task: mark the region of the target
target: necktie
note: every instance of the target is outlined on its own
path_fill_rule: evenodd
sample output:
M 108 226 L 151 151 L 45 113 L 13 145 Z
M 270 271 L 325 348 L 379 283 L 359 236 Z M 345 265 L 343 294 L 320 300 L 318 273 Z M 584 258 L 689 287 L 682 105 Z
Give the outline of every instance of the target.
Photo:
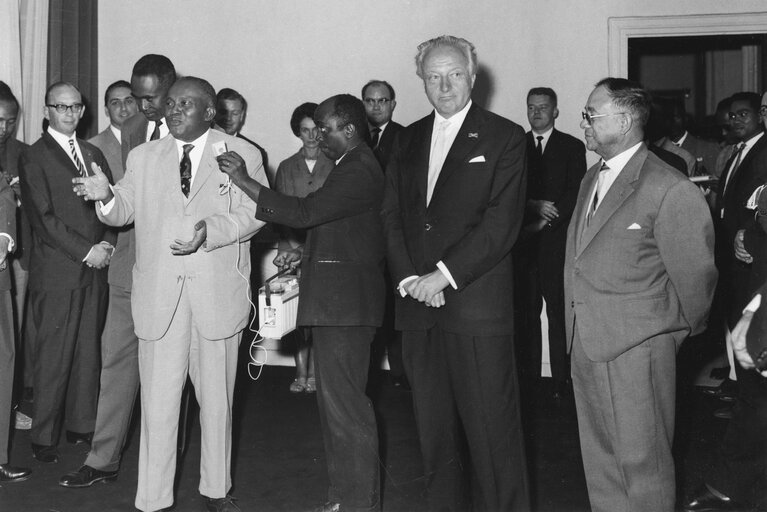
M 161 120 L 159 120 L 155 122 L 155 127 L 151 135 L 150 140 L 150 141 L 159 139 L 160 137 L 160 128 L 163 124 Z
M 594 198 L 589 209 L 587 217 L 587 226 L 589 225 L 592 218 L 596 211 L 599 204 L 600 199 L 604 193 L 604 184 L 606 176 L 606 173 L 610 168 L 603 162 L 599 172 Z
M 180 164 L 180 172 L 181 190 L 185 197 L 187 198 L 190 190 L 191 176 L 191 161 L 188 155 L 195 146 L 191 144 L 185 144 L 183 147 L 183 155 Z
M 69 144 L 72 157 L 80 175 L 83 177 L 87 176 L 85 168 L 79 158 L 75 149 L 74 139 L 70 139 Z
M 726 190 L 728 185 L 738 168 L 741 162 L 742 152 L 746 145 L 745 142 L 741 142 L 738 146 L 736 152 L 731 159 L 732 163 L 729 167 L 729 171 L 726 176 L 725 185 L 723 189 L 723 195 Z
M 432 197 L 435 186 L 437 180 L 446 156 L 446 131 L 449 125 L 449 121 L 442 121 L 439 126 L 435 135 L 435 139 L 429 162 L 426 203 L 428 206 Z
M 375 149 L 378 146 L 379 142 L 380 134 L 381 130 L 379 127 L 376 127 L 371 130 L 371 147 Z
M 537 143 L 536 148 L 537 153 L 539 157 L 542 157 L 543 153 L 542 143 L 543 137 L 544 136 L 539 135 L 540 136 L 536 136 Z

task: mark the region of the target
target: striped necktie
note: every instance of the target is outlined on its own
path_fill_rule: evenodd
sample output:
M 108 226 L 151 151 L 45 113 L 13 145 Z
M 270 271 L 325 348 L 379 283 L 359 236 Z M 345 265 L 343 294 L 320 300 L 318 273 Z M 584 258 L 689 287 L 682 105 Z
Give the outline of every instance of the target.
M 78 156 L 75 148 L 75 144 L 74 139 L 70 139 L 69 142 L 70 147 L 71 155 L 78 170 L 78 171 L 82 177 L 86 177 L 87 175 L 85 168 Z

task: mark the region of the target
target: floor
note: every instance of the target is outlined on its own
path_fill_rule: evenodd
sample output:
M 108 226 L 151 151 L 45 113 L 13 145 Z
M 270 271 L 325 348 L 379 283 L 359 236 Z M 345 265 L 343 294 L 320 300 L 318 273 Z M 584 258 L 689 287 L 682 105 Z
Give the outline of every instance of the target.
M 233 461 L 233 493 L 243 511 L 304 511 L 324 501 L 327 479 L 315 398 L 312 394 L 293 395 L 288 392 L 293 368 L 266 366 L 257 382 L 250 380 L 244 364 L 237 385 Z M 552 397 L 549 379 L 541 379 L 524 390 L 525 397 L 523 410 L 528 444 L 528 457 L 535 510 L 543 512 L 587 511 L 588 503 L 579 449 L 574 404 L 568 399 L 557 401 Z M 77 468 L 85 458 L 87 446 L 60 443 L 61 459 L 58 464 L 42 465 L 31 457 L 28 431 L 16 431 L 12 444 L 11 460 L 16 465 L 32 467 L 34 475 L 25 482 L 0 485 L 0 512 L 77 512 L 132 511 L 137 477 L 138 433 L 134 428 L 127 447 L 117 481 L 84 489 L 66 489 L 57 485 L 60 475 Z M 409 392 L 392 385 L 387 372 L 382 371 L 372 379 L 370 388 L 379 418 L 382 448 L 383 512 L 412 512 L 424 510 L 420 461 Z M 692 493 L 713 461 L 713 454 L 727 421 L 713 418 L 711 412 L 722 404 L 703 396 L 692 384 L 703 366 L 703 355 L 696 347 L 687 345 L 680 354 L 680 377 L 677 430 L 675 449 L 680 500 Z M 199 456 L 199 425 L 195 420 L 191 426 L 186 454 L 179 463 L 175 511 L 205 510 L 197 491 Z

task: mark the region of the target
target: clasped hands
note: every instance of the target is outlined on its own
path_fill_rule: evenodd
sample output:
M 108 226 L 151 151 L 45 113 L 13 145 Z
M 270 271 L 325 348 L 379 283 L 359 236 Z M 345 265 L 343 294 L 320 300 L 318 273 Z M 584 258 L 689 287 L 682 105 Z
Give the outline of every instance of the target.
M 404 284 L 402 288 L 410 297 L 423 303 L 429 307 L 440 307 L 445 305 L 444 290 L 450 283 L 443 273 L 438 269 L 428 274 L 423 275 L 411 280 Z
M 99 269 L 103 269 L 109 265 L 114 251 L 114 248 L 109 242 L 102 241 L 97 244 L 93 245 L 83 262 L 89 267 Z
M 85 177 L 77 177 L 72 179 L 73 191 L 85 200 L 108 202 L 114 197 L 108 179 L 97 164 L 93 161 L 91 168 L 93 175 Z M 203 219 L 195 224 L 193 238 L 188 241 L 176 240 L 169 246 L 173 255 L 187 255 L 195 252 L 205 243 L 207 236 L 207 225 Z M 86 260 L 87 265 L 97 268 L 102 268 L 110 263 L 108 258 L 103 264 L 104 253 L 95 246 Z M 108 255 L 111 259 L 111 249 Z M 93 257 L 93 262 L 89 260 Z

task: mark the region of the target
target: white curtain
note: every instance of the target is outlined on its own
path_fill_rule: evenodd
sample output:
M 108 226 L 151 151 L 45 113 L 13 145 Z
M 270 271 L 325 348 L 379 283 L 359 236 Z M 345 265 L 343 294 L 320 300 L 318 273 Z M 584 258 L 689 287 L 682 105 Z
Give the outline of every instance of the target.
M 21 115 L 18 123 L 17 138 L 31 144 L 40 137 L 46 84 L 48 17 L 48 0 L 3 0 L 0 4 L 0 79 L 8 84 L 21 104 Z

